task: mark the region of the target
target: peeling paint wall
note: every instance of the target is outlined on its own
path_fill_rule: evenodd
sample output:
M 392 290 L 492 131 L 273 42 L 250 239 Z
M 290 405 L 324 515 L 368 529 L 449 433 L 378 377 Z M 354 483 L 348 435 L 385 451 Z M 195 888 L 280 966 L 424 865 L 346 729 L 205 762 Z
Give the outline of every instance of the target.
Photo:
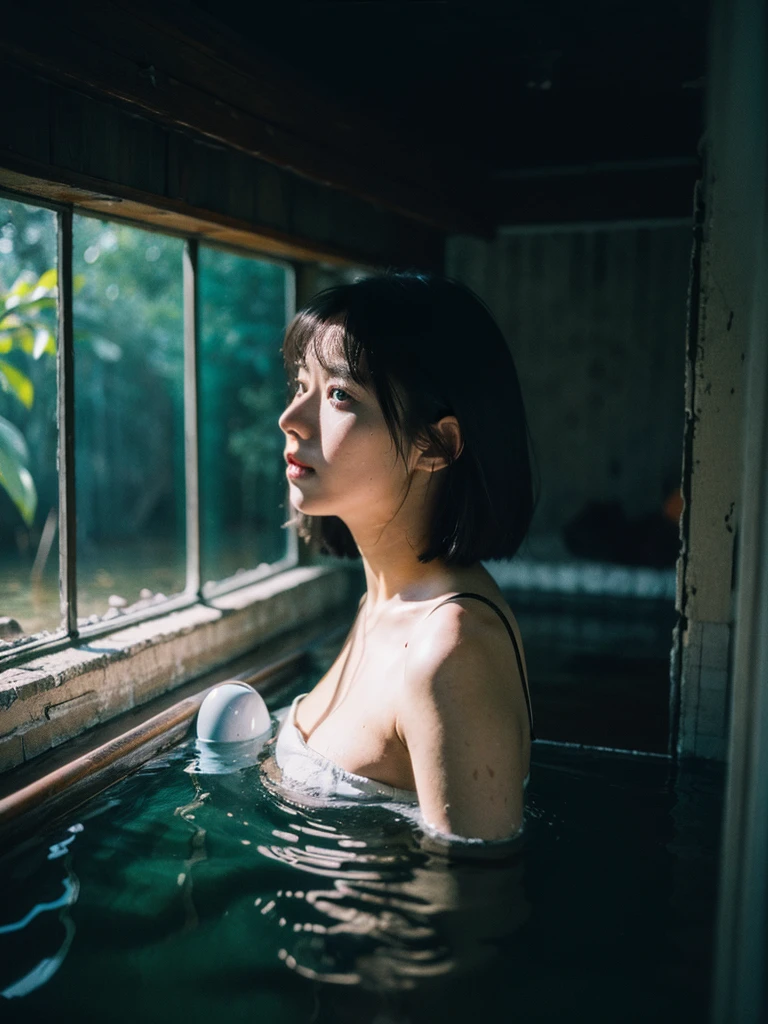
M 704 170 L 696 205 L 697 252 L 692 265 L 686 369 L 686 425 L 684 449 L 684 512 L 681 524 L 682 550 L 678 564 L 677 607 L 681 614 L 677 676 L 672 678 L 673 720 L 677 719 L 675 742 L 678 755 L 726 760 L 731 693 L 735 568 L 739 556 L 737 527 L 743 472 L 744 369 L 749 329 L 750 298 L 754 280 L 754 250 L 750 245 L 755 210 L 745 185 L 745 171 L 754 161 L 757 136 L 733 118 L 733 110 L 742 108 L 731 95 L 732 83 L 713 80 L 709 85 L 707 128 L 703 146 Z
M 699 214 L 702 221 L 699 290 L 690 300 L 698 303 L 697 315 L 689 335 L 686 369 L 686 434 L 690 456 L 690 478 L 685 499 L 691 498 L 686 543 L 688 556 L 682 580 L 686 613 L 693 620 L 721 623 L 731 620 L 731 579 L 733 563 L 737 503 L 742 474 L 741 426 L 743 411 L 742 379 L 747 327 L 742 315 L 746 298 L 744 267 L 727 257 L 729 225 L 722 223 L 724 211 L 718 211 L 710 173 L 705 180 L 705 198 Z

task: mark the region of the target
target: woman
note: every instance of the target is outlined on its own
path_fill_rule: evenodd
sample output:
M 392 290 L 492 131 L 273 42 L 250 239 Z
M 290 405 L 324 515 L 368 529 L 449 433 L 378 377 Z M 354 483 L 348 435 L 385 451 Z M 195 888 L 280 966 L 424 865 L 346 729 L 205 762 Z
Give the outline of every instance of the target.
M 528 530 L 534 507 L 526 418 L 513 358 L 497 325 L 479 298 L 456 281 L 428 274 L 389 271 L 320 292 L 289 324 L 282 346 L 293 394 L 278 423 L 284 434 L 290 499 L 301 536 L 323 553 L 362 559 L 367 587 L 345 645 L 324 678 L 291 705 L 276 737 L 275 758 L 285 774 L 321 780 L 320 794 L 417 801 L 426 825 L 443 835 L 490 840 L 510 837 L 521 828 L 533 733 L 523 648 L 513 614 L 481 560 L 513 557 Z

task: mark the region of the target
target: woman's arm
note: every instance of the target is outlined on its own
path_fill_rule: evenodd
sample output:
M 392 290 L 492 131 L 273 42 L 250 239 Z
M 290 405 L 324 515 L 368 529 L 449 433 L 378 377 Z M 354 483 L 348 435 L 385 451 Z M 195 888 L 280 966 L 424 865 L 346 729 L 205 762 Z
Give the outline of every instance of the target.
M 523 769 L 519 702 L 522 686 L 515 659 L 509 656 L 509 638 L 485 627 L 457 603 L 442 605 L 420 623 L 407 652 L 403 684 L 398 702 L 397 731 L 409 752 L 424 822 L 438 831 L 468 838 L 494 839 L 510 837 L 521 827 L 523 814 Z

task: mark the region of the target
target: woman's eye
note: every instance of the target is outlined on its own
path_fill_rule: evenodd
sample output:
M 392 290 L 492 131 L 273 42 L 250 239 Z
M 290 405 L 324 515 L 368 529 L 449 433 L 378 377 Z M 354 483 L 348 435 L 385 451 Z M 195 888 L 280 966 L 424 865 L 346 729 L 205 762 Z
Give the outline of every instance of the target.
M 328 393 L 334 404 L 347 404 L 355 400 L 345 390 L 337 386 L 330 388 Z M 304 382 L 295 377 L 292 383 L 292 393 L 294 396 L 301 394 L 302 390 L 305 386 Z
M 335 386 L 330 389 L 329 393 L 332 397 L 336 393 L 344 397 L 340 399 L 335 399 L 337 404 L 344 404 L 347 402 L 352 400 L 350 395 L 341 388 Z

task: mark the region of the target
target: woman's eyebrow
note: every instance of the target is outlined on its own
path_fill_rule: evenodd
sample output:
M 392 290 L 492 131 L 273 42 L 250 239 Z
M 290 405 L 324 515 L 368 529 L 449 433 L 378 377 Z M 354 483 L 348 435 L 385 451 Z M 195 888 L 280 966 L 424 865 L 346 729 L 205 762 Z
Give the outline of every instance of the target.
M 351 382 L 353 379 L 350 373 L 349 367 L 345 364 L 341 363 L 337 363 L 326 366 L 325 371 L 328 376 L 338 377 Z M 306 360 L 299 360 L 296 366 L 300 369 L 309 370 Z
M 347 381 L 351 381 L 352 379 L 348 366 L 344 364 L 332 364 L 327 367 L 327 371 L 330 376 L 342 378 Z

